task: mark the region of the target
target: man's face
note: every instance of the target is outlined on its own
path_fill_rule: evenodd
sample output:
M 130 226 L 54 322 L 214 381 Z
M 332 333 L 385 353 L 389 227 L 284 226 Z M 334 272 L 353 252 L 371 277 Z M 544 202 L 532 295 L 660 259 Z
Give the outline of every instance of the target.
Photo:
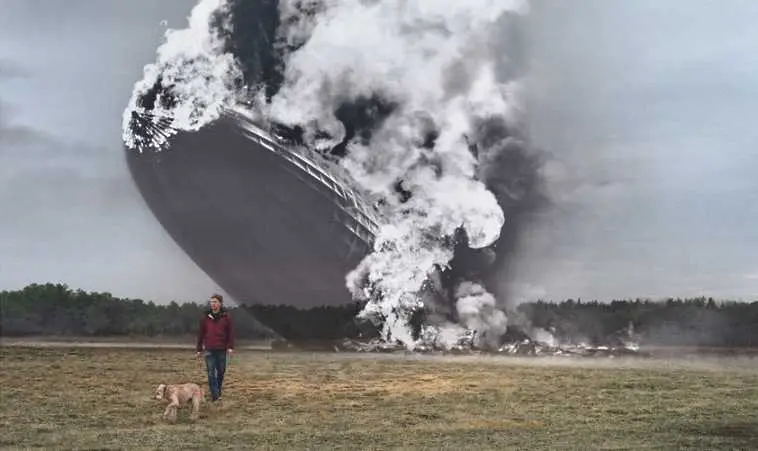
M 210 300 L 210 307 L 211 309 L 214 313 L 219 311 L 221 306 L 221 304 L 219 300 L 214 298 Z

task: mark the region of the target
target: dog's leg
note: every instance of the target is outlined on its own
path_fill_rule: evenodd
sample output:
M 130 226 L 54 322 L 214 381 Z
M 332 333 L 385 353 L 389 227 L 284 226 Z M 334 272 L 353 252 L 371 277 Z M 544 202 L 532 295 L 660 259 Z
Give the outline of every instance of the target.
M 171 402 L 169 404 L 166 409 L 166 411 L 168 414 L 168 419 L 173 422 L 175 422 L 177 418 L 177 411 L 179 404 L 177 397 L 175 395 L 170 398 Z
M 191 411 L 190 419 L 195 420 L 197 420 L 199 416 L 199 411 L 201 398 L 199 393 L 197 393 L 191 398 L 192 404 L 192 413 Z
M 172 405 L 170 402 L 165 409 L 163 414 L 163 418 L 167 420 L 170 416 L 172 411 Z

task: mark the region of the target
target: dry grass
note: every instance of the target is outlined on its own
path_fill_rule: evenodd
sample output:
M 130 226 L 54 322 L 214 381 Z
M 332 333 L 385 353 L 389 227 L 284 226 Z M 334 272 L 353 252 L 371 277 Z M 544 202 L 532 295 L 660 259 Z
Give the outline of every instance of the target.
M 234 357 L 228 375 L 223 409 L 204 405 L 200 421 L 191 423 L 187 410 L 181 410 L 177 424 L 165 424 L 160 417 L 163 407 L 150 398 L 154 385 L 162 381 L 204 381 L 203 362 L 193 359 L 192 351 L 169 349 L 48 348 L 1 347 L 0 447 L 74 449 L 209 449 L 217 446 L 234 449 L 593 449 L 758 449 L 758 369 L 691 365 L 667 366 L 654 362 L 616 366 L 608 364 L 570 365 L 550 364 L 537 360 L 454 358 L 445 359 L 334 354 L 286 354 L 244 352 Z

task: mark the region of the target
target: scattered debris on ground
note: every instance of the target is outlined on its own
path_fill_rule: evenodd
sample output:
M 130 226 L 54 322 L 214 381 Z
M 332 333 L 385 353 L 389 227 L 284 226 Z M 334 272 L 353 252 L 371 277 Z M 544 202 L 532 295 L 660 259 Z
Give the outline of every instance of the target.
M 528 339 L 504 344 L 498 348 L 490 350 L 477 349 L 466 343 L 461 343 L 449 349 L 422 345 L 415 348 L 412 352 L 421 353 L 477 354 L 493 354 L 517 356 L 569 356 L 592 357 L 639 356 L 644 355 L 634 343 L 628 343 L 617 346 L 594 346 L 585 344 L 573 345 L 561 345 L 555 346 Z M 334 351 L 388 353 L 403 352 L 409 352 L 400 344 L 387 343 L 380 340 L 359 341 L 359 340 L 346 339 L 335 345 Z

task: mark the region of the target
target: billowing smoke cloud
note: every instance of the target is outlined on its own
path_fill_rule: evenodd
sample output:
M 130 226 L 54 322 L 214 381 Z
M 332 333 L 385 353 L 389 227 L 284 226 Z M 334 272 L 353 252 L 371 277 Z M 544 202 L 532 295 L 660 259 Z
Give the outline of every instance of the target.
M 506 299 L 500 287 L 517 249 L 519 229 L 541 200 L 537 154 L 526 145 L 522 132 L 524 57 L 520 35 L 520 16 L 528 11 L 522 2 L 502 0 L 424 0 L 414 1 L 322 0 L 240 1 L 202 0 L 192 13 L 189 29 L 169 33 L 154 65 L 148 66 L 125 115 L 125 142 L 139 147 L 140 124 L 130 111 L 141 108 L 164 121 L 163 128 L 194 129 L 216 118 L 222 106 L 244 100 L 263 116 L 307 144 L 337 159 L 363 189 L 379 199 L 386 221 L 376 237 L 375 248 L 345 280 L 354 297 L 368 301 L 363 315 L 381 322 L 385 339 L 398 340 L 412 348 L 419 339 L 449 347 L 472 330 L 489 344 L 506 330 Z M 409 325 L 420 307 L 426 311 L 424 326 L 417 332 Z

